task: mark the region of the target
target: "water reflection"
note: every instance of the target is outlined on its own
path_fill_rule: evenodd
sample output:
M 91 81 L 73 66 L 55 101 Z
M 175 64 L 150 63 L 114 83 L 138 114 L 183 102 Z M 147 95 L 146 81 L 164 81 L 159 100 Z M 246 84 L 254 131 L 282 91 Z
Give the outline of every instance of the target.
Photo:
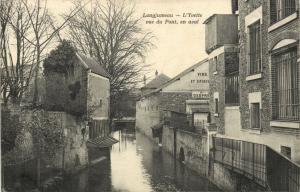
M 127 129 L 128 130 L 117 131 L 113 133 L 113 136 L 120 141 L 111 148 L 110 157 L 99 163 L 66 180 L 63 191 L 75 192 L 113 191 L 147 192 L 153 191 L 218 191 L 218 189 L 205 178 L 200 176 L 191 170 L 187 169 L 178 162 L 174 161 L 173 157 L 164 151 L 150 140 L 150 139 L 138 132 L 136 134 L 133 130 Z M 93 155 L 100 153 L 96 151 L 92 151 Z

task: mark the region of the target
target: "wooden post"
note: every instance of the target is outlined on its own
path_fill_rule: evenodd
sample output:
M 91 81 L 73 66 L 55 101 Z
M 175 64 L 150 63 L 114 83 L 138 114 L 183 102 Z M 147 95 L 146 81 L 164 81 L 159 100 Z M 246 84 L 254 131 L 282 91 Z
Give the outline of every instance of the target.
M 41 179 L 41 161 L 40 157 L 41 159 L 40 146 L 40 137 L 38 140 L 38 151 L 37 155 L 38 153 L 37 158 L 37 185 L 38 189 L 40 187 Z
M 253 175 L 253 179 L 255 179 L 255 169 L 254 165 L 255 161 L 255 143 L 252 143 L 253 148 L 252 149 L 253 158 L 252 167 L 253 165 L 252 169 Z
M 174 142 L 173 140 L 174 144 L 174 157 L 176 160 L 177 154 L 177 141 L 176 143 L 177 137 L 177 130 L 174 126 L 173 130 L 174 132 Z

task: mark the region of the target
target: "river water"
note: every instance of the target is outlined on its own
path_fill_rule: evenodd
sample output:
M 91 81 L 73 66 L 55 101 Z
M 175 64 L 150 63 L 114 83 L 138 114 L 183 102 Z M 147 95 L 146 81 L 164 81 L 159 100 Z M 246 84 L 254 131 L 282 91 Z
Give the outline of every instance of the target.
M 185 166 L 174 160 L 172 156 L 164 151 L 147 137 L 140 133 L 133 130 L 114 131 L 113 136 L 120 141 L 112 147 L 108 158 L 89 168 L 71 177 L 64 182 L 62 192 L 93 192 L 110 191 L 114 192 L 125 191 L 131 192 L 174 191 L 220 191 L 204 177 L 201 176 L 185 167 Z

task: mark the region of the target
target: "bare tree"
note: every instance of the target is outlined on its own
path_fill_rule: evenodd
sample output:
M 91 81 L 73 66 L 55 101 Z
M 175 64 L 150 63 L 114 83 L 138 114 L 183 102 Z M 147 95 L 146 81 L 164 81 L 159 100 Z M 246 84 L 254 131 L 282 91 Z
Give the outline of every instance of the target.
M 29 4 L 26 0 L 21 0 L 25 8 L 26 12 L 29 17 L 30 28 L 33 35 L 32 38 L 27 38 L 25 37 L 28 42 L 34 47 L 34 52 L 31 54 L 35 55 L 35 61 L 34 80 L 33 106 L 37 106 L 38 94 L 38 78 L 40 70 L 40 65 L 42 61 L 45 57 L 45 53 L 50 44 L 56 35 L 60 39 L 59 33 L 66 25 L 66 24 L 76 13 L 83 8 L 79 6 L 72 10 L 70 12 L 63 20 L 62 23 L 56 26 L 54 24 L 53 18 L 51 17 L 47 8 L 47 0 L 42 5 L 42 0 L 35 0 L 33 5 Z
M 25 39 L 25 37 L 28 33 L 30 27 L 29 23 L 29 19 L 26 14 L 24 8 L 19 1 L 9 0 L 11 1 L 1 1 L 1 10 L 0 14 L 1 24 L 1 78 L 2 81 L 1 86 L 1 91 L 5 105 L 10 97 L 13 104 L 19 103 L 22 96 L 29 83 L 31 77 L 33 65 L 30 65 L 33 60 L 34 55 L 30 55 L 32 51 L 32 48 Z M 15 51 L 10 51 L 13 49 Z
M 154 45 L 150 42 L 153 36 L 150 32 L 143 31 L 139 24 L 140 19 L 134 17 L 134 12 L 135 14 L 134 6 L 130 6 L 130 3 L 124 1 L 116 3 L 114 0 L 107 0 L 103 5 L 96 1 L 91 10 L 83 9 L 74 17 L 70 19 L 69 26 L 69 31 L 70 39 L 79 51 L 96 58 L 101 65 L 103 65 L 110 75 L 111 91 L 111 117 L 114 116 L 116 109 L 116 103 L 122 92 L 133 88 L 139 83 L 143 81 L 143 73 L 147 68 L 148 66 L 144 64 L 144 58 L 149 48 L 150 48 Z M 75 7 L 80 6 L 79 2 L 74 2 Z

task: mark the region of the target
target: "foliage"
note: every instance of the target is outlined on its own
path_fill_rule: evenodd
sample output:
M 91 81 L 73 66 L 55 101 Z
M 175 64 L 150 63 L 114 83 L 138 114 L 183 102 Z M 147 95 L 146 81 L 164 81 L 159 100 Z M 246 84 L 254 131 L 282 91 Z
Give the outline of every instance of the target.
M 14 114 L 7 110 L 2 110 L 1 113 L 1 135 L 2 155 L 9 151 L 11 151 L 15 146 L 15 139 L 16 139 L 18 134 L 21 133 L 22 128 L 23 130 L 23 125 L 21 121 L 20 122 L 19 114 Z
M 49 55 L 44 61 L 44 70 L 45 74 L 49 74 L 47 73 L 52 72 L 62 73 L 67 75 L 69 72 L 73 70 L 75 61 L 76 61 L 76 55 L 75 50 L 71 45 L 69 41 L 63 40 L 57 47 L 57 48 L 51 51 Z
M 60 123 L 61 119 L 51 115 L 48 113 L 42 110 L 38 111 L 33 112 L 32 118 L 31 122 L 28 123 L 28 127 L 33 139 L 33 147 L 34 152 L 37 157 L 43 157 L 51 159 L 52 158 L 56 155 L 58 149 L 62 147 L 64 138 L 63 137 L 63 130 Z

